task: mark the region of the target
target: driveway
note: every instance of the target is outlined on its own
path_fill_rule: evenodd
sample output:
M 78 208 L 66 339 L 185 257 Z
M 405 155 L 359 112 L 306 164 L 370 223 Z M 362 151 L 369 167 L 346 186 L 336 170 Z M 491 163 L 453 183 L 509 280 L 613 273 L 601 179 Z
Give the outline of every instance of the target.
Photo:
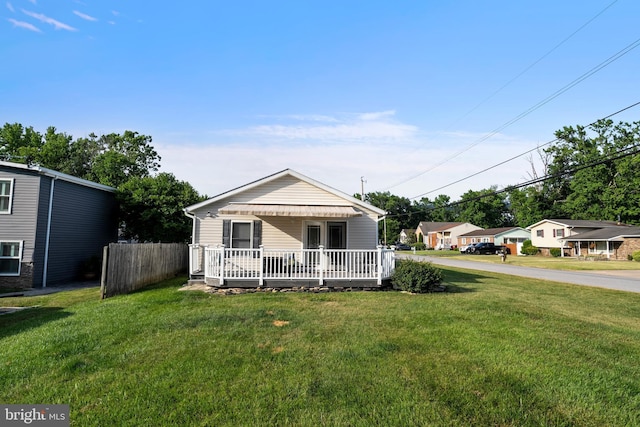
M 430 262 L 438 265 L 491 272 L 572 284 L 640 293 L 640 270 L 624 272 L 618 271 L 602 272 L 568 271 L 516 266 L 507 264 L 497 264 L 449 259 L 442 257 L 434 257 L 405 254 L 395 254 L 400 259 L 411 259 Z

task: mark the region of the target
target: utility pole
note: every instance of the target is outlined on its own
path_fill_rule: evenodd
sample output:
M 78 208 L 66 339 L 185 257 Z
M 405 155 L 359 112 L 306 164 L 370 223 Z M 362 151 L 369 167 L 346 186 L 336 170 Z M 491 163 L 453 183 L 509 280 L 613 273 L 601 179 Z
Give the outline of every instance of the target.
M 364 187 L 364 183 L 368 182 L 365 179 L 364 181 L 364 176 L 361 176 L 361 200 L 364 201 L 365 201 Z

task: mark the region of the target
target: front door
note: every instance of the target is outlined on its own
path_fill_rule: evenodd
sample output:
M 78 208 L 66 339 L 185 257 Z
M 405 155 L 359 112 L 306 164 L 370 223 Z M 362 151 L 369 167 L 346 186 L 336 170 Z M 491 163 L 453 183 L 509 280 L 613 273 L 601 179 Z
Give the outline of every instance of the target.
M 327 222 L 327 249 L 346 249 L 346 222 Z

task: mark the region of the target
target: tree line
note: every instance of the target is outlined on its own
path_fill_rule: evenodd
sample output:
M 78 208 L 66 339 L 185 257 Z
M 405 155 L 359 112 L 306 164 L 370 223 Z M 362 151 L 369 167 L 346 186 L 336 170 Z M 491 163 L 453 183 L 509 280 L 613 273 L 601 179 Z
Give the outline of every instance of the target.
M 494 186 L 479 191 L 469 190 L 454 202 L 445 194 L 437 195 L 433 200 L 427 197 L 414 201 L 386 192 L 373 192 L 364 195 L 366 201 L 388 212 L 386 223 L 386 242 L 393 242 L 397 240 L 402 229 L 414 230 L 421 221 L 454 222 L 469 222 L 483 228 L 492 228 L 512 226 L 526 227 L 546 218 L 560 218 L 582 220 L 602 220 L 617 221 L 640 226 L 640 122 L 614 124 L 608 118 L 587 126 L 565 127 L 555 132 L 556 139 L 547 147 L 538 151 L 543 169 L 538 172 L 531 160 L 532 170 L 528 172 L 531 178 L 530 184 L 523 186 L 515 185 L 500 191 Z M 381 223 L 381 236 L 385 233 Z
M 188 182 L 178 180 L 172 173 L 157 173 L 161 158 L 153 147 L 151 137 L 127 130 L 122 134 L 112 133 L 98 136 L 94 134 L 75 139 L 70 135 L 59 131 L 54 127 L 49 127 L 44 134 L 18 123 L 6 123 L 0 130 L 0 160 L 36 165 L 116 188 L 116 195 L 119 205 L 120 237 L 145 242 L 188 242 L 191 231 L 191 222 L 183 213 L 182 208 L 205 199 Z
M 386 192 L 371 192 L 364 195 L 366 201 L 388 212 L 386 223 L 387 242 L 397 241 L 401 229 L 415 229 L 420 221 L 469 222 L 484 228 L 515 226 L 525 227 L 547 218 L 615 220 L 640 226 L 640 122 L 614 124 L 611 120 L 602 120 L 588 126 L 565 127 L 555 133 L 555 142 L 539 152 L 543 170 L 537 171 L 532 165 L 530 186 L 516 186 L 499 191 L 495 186 L 477 191 L 471 189 L 453 202 L 449 196 L 442 194 L 432 199 L 425 197 L 414 201 Z M 178 180 L 172 173 L 158 173 L 161 159 L 153 147 L 151 137 L 127 130 L 122 134 L 90 135 L 76 139 L 52 126 L 43 134 L 17 123 L 6 123 L 0 130 L 0 160 L 37 165 L 114 187 L 120 206 L 121 237 L 142 241 L 185 242 L 190 239 L 191 221 L 183 214 L 182 208 L 206 199 L 207 195 L 200 195 L 188 182 Z

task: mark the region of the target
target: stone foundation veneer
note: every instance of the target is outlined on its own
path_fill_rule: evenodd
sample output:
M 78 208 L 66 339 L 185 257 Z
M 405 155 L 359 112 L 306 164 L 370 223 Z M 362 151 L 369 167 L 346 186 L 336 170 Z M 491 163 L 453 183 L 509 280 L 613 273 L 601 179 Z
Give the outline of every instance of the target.
M 20 276 L 0 276 L 0 288 L 9 289 L 29 289 L 33 287 L 33 267 L 32 263 L 21 263 L 21 272 Z

